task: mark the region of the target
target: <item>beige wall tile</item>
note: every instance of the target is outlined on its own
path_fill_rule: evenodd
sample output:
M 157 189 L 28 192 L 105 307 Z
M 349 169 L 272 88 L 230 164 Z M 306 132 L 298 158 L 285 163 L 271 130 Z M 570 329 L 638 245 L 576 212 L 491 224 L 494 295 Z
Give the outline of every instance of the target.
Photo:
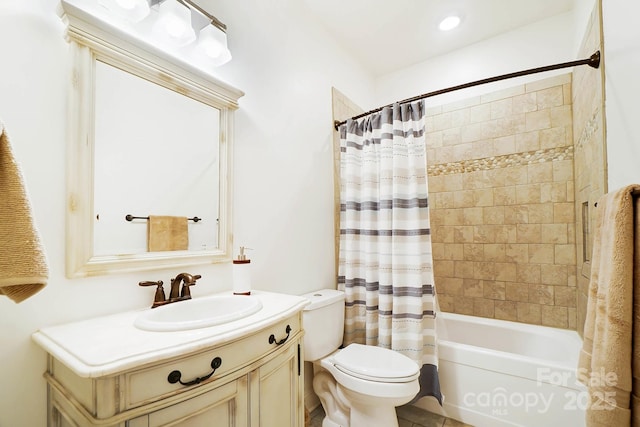
M 540 129 L 539 135 L 540 149 L 548 149 L 558 147 L 563 147 L 569 145 L 570 143 L 567 137 L 566 128 L 564 127 L 553 127 L 553 128 Z
M 444 294 L 454 296 L 462 296 L 464 288 L 463 287 L 463 279 L 457 278 L 446 277 L 439 280 L 436 286 Z
M 517 303 L 514 301 L 494 301 L 494 317 L 497 319 L 512 321 L 517 321 Z
M 541 199 L 541 189 L 540 184 L 529 184 L 525 185 L 516 185 L 516 200 L 518 204 L 527 204 L 540 203 Z
M 576 253 L 574 244 L 556 244 L 554 247 L 555 250 L 554 261 L 556 264 L 565 265 L 569 265 L 576 266 Z
M 484 244 L 484 260 L 491 262 L 502 262 L 506 261 L 505 248 L 505 244 Z
M 553 244 L 528 244 L 529 257 L 528 262 L 532 263 L 547 264 L 554 264 L 555 249 Z
M 528 302 L 528 285 L 525 283 L 505 283 L 505 294 L 506 300 L 518 302 Z
M 472 243 L 474 240 L 474 230 L 473 226 L 454 226 L 453 229 L 453 243 Z
M 522 283 L 527 283 L 536 284 L 541 283 L 541 264 L 534 264 L 520 263 L 516 265 L 516 281 Z
M 571 105 L 562 105 L 551 109 L 550 116 L 551 114 L 551 127 L 557 127 L 570 126 L 572 123 L 572 112 Z
M 512 97 L 512 109 L 513 113 L 525 113 L 537 110 L 537 92 L 532 92 L 519 95 Z
M 554 305 L 558 306 L 571 307 L 576 307 L 576 288 L 559 286 L 554 289 L 555 296 Z
M 501 99 L 505 98 L 509 98 L 520 95 L 525 93 L 525 85 L 518 85 L 498 91 L 485 94 L 481 96 L 481 103 L 489 103 Z
M 542 203 L 540 204 L 534 204 L 528 205 L 528 217 L 529 223 L 542 224 L 547 224 L 553 222 L 553 203 Z M 541 192 L 542 194 L 542 187 Z
M 522 302 L 517 302 L 517 319 L 518 321 L 537 325 L 541 324 L 541 306 L 537 304 L 526 303 Z
M 568 228 L 567 224 L 541 224 L 541 243 L 551 243 L 564 244 L 568 243 Z
M 463 223 L 466 225 L 476 225 L 483 224 L 483 207 L 469 207 L 463 210 Z M 469 191 L 468 194 L 472 204 L 473 202 L 473 192 Z
M 527 93 L 530 92 L 538 91 L 555 86 L 560 86 L 571 82 L 572 78 L 570 73 L 555 76 L 545 79 L 532 82 L 525 85 L 525 90 Z
M 499 300 L 505 300 L 506 294 L 506 289 L 505 282 L 493 281 L 488 281 L 484 283 L 483 289 L 484 293 L 484 298 L 488 299 Z
M 562 327 L 573 327 L 580 322 L 582 314 L 576 307 L 576 258 L 574 161 L 571 86 L 571 74 L 551 78 L 498 93 L 450 104 L 431 111 L 429 141 L 429 180 L 432 215 L 434 271 L 443 309 L 460 313 Z M 589 152 L 583 149 L 581 156 L 589 158 Z
M 529 263 L 529 244 L 505 244 L 505 256 L 508 262 L 513 262 L 521 264 Z
M 544 110 L 540 111 L 534 111 L 525 113 L 525 128 L 527 132 L 538 130 L 549 129 L 551 126 L 551 118 L 549 110 Z
M 454 300 L 454 312 L 460 314 L 474 315 L 474 298 L 459 297 Z
M 473 314 L 477 316 L 493 318 L 494 316 L 494 301 L 489 299 L 477 298 L 474 301 L 474 310 Z
M 485 122 L 491 119 L 491 104 L 482 104 L 480 105 L 472 106 L 469 110 L 469 119 L 470 123 L 478 123 Z
M 563 90 L 562 86 L 556 86 L 544 89 L 537 92 L 537 110 L 548 109 L 555 107 L 564 105 Z
M 532 303 L 546 305 L 553 305 L 554 301 L 554 286 L 538 284 L 529 284 L 529 302 Z
M 489 225 L 479 225 L 474 227 L 474 243 L 495 243 L 496 237 L 496 228 Z
M 454 261 L 450 260 L 445 260 L 441 258 L 434 258 L 434 265 L 433 267 L 434 271 L 434 275 L 436 278 L 437 287 L 438 286 L 442 279 L 443 280 L 454 277 Z
M 512 205 L 510 206 L 505 206 L 505 218 L 504 220 L 505 224 L 515 224 L 515 225 L 529 222 L 528 213 L 528 205 Z
M 440 308 L 443 312 L 454 312 L 454 297 L 446 295 L 440 294 L 438 294 L 438 301 Z
M 474 206 L 474 195 L 473 190 L 465 190 L 459 191 L 454 193 L 454 206 L 457 208 L 469 208 Z
M 474 206 L 480 207 L 485 206 L 493 206 L 494 204 L 493 193 L 493 189 L 489 188 L 484 188 L 482 189 L 474 190 L 473 195 L 474 202 Z
M 541 224 L 516 224 L 517 236 L 517 243 L 541 243 Z
M 495 224 L 497 225 L 504 224 L 504 206 L 491 206 L 482 208 L 482 222 L 475 223 L 477 224 L 481 223 L 488 224 Z M 495 191 L 494 193 L 494 201 L 495 199 Z
M 567 307 L 549 306 L 541 306 L 541 325 L 559 328 L 568 328 L 568 312 Z
M 464 260 L 463 253 L 463 244 L 449 243 L 444 245 L 443 243 L 444 249 L 443 259 L 454 260 Z
M 497 225 L 494 227 L 495 233 L 495 243 L 516 243 L 517 239 L 517 233 L 515 224 L 508 225 Z
M 508 186 L 510 187 L 493 188 L 494 197 L 494 204 L 497 206 L 516 205 L 516 197 L 515 186 Z
M 554 203 L 554 223 L 573 223 L 575 220 L 575 208 L 573 203 Z
M 497 281 L 508 282 L 513 282 L 517 280 L 517 264 L 513 263 L 501 262 L 495 262 L 495 278 Z
M 485 244 L 475 244 L 464 244 L 463 250 L 464 256 L 464 260 L 469 261 L 482 261 L 484 258 L 484 250 Z
M 467 278 L 471 279 L 474 278 L 474 262 L 468 261 L 454 261 L 454 277 L 459 278 Z
M 481 280 L 473 279 L 463 279 L 463 293 L 465 297 L 482 298 L 484 293 L 483 286 L 484 288 L 484 284 Z
M 489 262 L 481 261 L 479 262 L 475 261 L 473 264 L 474 274 L 474 278 L 482 280 L 495 280 L 495 262 Z

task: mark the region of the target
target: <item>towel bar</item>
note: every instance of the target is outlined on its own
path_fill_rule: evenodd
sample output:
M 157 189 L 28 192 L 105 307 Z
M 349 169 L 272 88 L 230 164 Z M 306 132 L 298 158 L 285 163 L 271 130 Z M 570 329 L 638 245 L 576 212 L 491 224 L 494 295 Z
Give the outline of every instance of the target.
M 130 214 L 128 214 L 125 216 L 125 220 L 130 222 L 131 221 L 135 219 L 140 219 L 149 220 L 149 217 L 142 217 L 134 216 Z M 197 222 L 201 221 L 202 219 L 196 216 L 192 218 L 187 218 L 187 219 L 192 221 Z
M 636 197 L 640 197 L 640 190 L 633 190 L 631 193 L 632 196 Z M 598 205 L 598 204 L 596 201 L 594 204 L 594 207 L 597 207 Z

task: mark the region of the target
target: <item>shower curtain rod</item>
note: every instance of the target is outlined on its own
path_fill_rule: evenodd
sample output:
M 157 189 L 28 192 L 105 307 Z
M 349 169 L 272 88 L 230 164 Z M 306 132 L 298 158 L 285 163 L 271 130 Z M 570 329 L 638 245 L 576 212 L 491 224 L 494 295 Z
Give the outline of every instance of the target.
M 554 70 L 582 65 L 588 65 L 593 68 L 599 68 L 600 62 L 600 51 L 597 51 L 589 57 L 589 58 L 530 69 L 501 75 L 483 79 L 451 87 L 434 91 L 397 102 L 397 103 L 402 104 L 408 103 L 434 96 L 463 89 L 512 78 Z M 390 104 L 352 117 L 354 120 L 382 110 L 383 108 L 392 106 L 394 104 Z M 335 120 L 334 125 L 337 131 L 339 127 L 347 122 Z

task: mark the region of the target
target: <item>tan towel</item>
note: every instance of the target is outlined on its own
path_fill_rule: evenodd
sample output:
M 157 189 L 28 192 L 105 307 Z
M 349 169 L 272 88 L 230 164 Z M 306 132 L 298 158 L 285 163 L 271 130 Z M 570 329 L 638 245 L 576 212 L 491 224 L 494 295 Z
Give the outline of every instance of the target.
M 13 155 L 9 138 L 2 123 L 0 121 L 0 295 L 5 295 L 17 303 L 21 302 L 39 291 L 46 285 L 49 273 L 47 262 L 38 231 L 35 227 L 30 204 L 19 166 L 15 160 Z
M 150 215 L 148 222 L 148 252 L 163 251 L 188 250 L 188 221 L 187 217 L 168 216 L 158 216 Z
M 620 427 L 631 425 L 631 394 L 634 376 L 640 376 L 640 369 L 634 368 L 632 373 L 632 355 L 640 350 L 640 340 L 634 349 L 633 334 L 640 335 L 633 323 L 640 311 L 634 313 L 634 293 L 639 294 L 638 272 L 634 272 L 634 258 L 639 257 L 634 249 L 639 247 L 634 235 L 640 232 L 640 220 L 635 212 L 633 191 L 640 191 L 640 185 L 633 185 L 604 195 L 597 203 L 597 224 L 594 236 L 594 245 L 583 344 L 579 360 L 579 378 L 589 388 L 590 404 L 586 414 L 587 426 Z M 638 360 L 634 360 L 633 364 L 640 366 Z M 640 303 L 638 298 L 635 303 Z

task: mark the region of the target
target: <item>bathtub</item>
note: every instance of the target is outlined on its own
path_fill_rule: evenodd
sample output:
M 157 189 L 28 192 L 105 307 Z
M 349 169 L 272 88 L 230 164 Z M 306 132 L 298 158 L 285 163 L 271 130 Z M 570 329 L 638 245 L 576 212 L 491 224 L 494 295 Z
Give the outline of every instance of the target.
M 576 381 L 577 361 L 582 342 L 577 332 L 547 327 L 448 313 L 439 313 L 437 325 L 439 361 L 439 377 L 444 398 L 443 407 L 423 399 L 415 405 L 478 427 L 518 426 L 533 427 L 554 425 L 577 427 L 584 426 L 584 410 L 588 397 L 585 387 Z

